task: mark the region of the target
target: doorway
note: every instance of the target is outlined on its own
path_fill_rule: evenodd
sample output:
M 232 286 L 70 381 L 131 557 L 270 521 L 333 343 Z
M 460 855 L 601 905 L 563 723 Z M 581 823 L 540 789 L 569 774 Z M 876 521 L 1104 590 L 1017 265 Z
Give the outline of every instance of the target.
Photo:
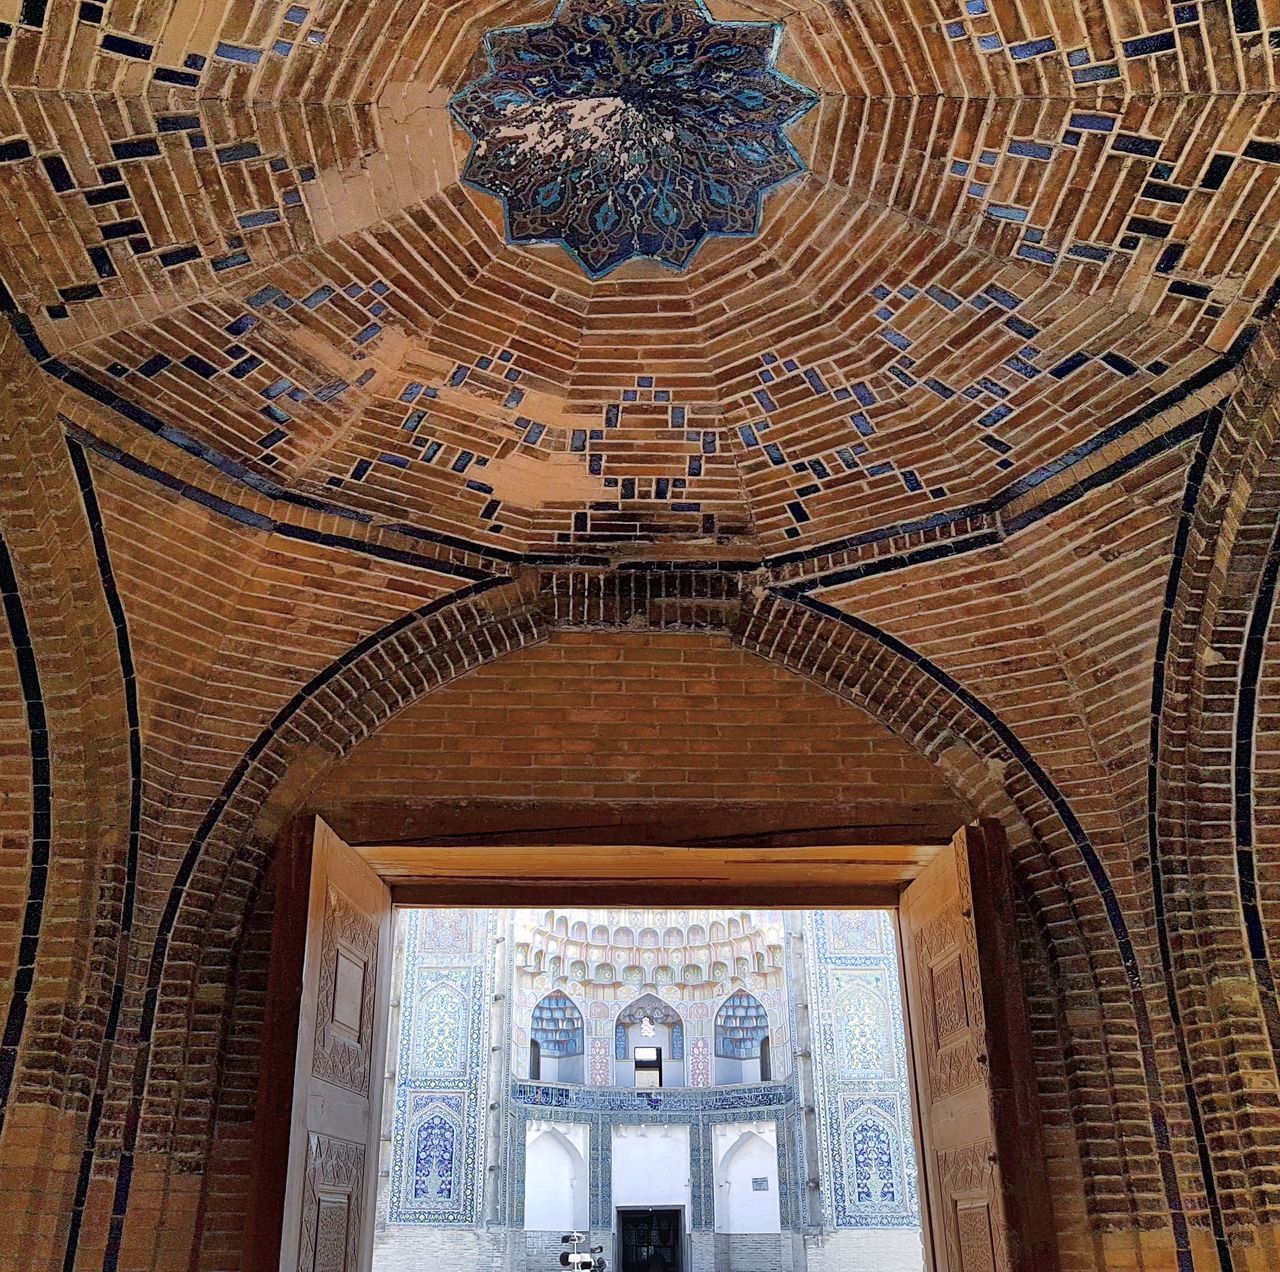
M 617 1211 L 618 1253 L 619 1272 L 683 1272 L 683 1236 L 682 1213 L 679 1208 L 665 1209 L 630 1209 Z
M 1044 1247 L 1025 1241 L 1010 1259 L 1007 1223 L 1036 1182 L 1038 1136 L 1028 1136 L 1029 1036 L 1010 1019 L 1017 950 L 993 929 L 1011 890 L 997 879 L 1004 843 L 973 827 L 943 850 L 801 849 L 772 854 L 645 849 L 629 854 L 575 849 L 524 858 L 524 869 L 494 870 L 483 853 L 349 847 L 317 821 L 308 866 L 294 869 L 310 902 L 299 907 L 282 888 L 279 914 L 308 914 L 293 1025 L 294 1072 L 275 1104 L 293 1107 L 282 1241 L 260 1265 L 295 1272 L 340 1228 L 343 1272 L 370 1272 L 376 1238 L 396 1220 L 383 1191 L 399 1171 L 401 1212 L 424 1216 L 422 1261 L 535 1269 L 553 1265 L 564 1234 L 577 1231 L 610 1254 L 613 1268 L 648 1270 L 655 1252 L 665 1268 L 738 1266 L 740 1255 L 797 1271 L 814 1266 L 796 1234 L 829 1233 L 834 1198 L 875 1211 L 876 1222 L 917 1206 L 916 1269 L 957 1272 L 954 1223 L 989 1233 L 993 1266 L 1052 1272 L 1053 1256 L 1028 1265 L 1016 1254 Z M 405 972 L 392 915 L 427 915 L 436 964 L 422 992 L 444 1022 L 402 1018 L 408 998 L 389 989 Z M 851 957 L 821 1019 L 811 1009 L 809 956 L 825 943 Z M 857 1081 L 806 1104 L 795 1064 L 819 1055 L 859 1073 Z M 962 1127 L 938 1107 L 937 1072 L 972 1057 Z M 423 1059 L 423 1090 L 395 1090 L 404 1052 L 383 1065 L 389 1035 Z M 979 1165 L 966 1176 L 932 1177 L 931 1153 L 955 1153 L 940 1128 Z M 907 998 L 901 1044 L 875 1054 L 876 1023 Z M 901 1117 L 863 1088 L 876 1072 L 902 1081 Z M 1003 1047 L 988 1047 L 982 1003 L 994 976 L 1003 996 L 992 1018 Z M 635 1063 L 661 1044 L 663 1086 L 644 1087 Z M 542 1184 L 556 1172 L 567 1182 L 530 1199 L 524 1185 L 534 1163 Z M 998 1087 L 991 1053 L 1023 1066 Z M 456 908 L 461 899 L 505 905 L 504 913 Z M 736 893 L 738 909 L 690 909 Z M 1021 1101 L 1010 1140 L 1005 1089 Z M 521 1134 L 498 1144 L 515 1109 Z M 879 980 L 867 958 L 880 941 Z M 764 900 L 794 909 L 744 910 Z M 338 1105 L 327 1090 L 335 1084 L 350 1094 Z M 650 908 L 633 910 L 641 882 Z M 804 912 L 805 902 L 849 907 Z M 567 890 L 578 908 L 554 908 Z

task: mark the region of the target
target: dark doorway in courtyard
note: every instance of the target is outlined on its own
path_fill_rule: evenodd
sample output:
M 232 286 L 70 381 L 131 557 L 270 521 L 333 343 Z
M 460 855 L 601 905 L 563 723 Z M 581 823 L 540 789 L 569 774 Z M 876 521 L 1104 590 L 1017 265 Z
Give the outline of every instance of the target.
M 678 1209 L 619 1210 L 617 1222 L 619 1245 L 619 1272 L 684 1272 L 682 1212 Z

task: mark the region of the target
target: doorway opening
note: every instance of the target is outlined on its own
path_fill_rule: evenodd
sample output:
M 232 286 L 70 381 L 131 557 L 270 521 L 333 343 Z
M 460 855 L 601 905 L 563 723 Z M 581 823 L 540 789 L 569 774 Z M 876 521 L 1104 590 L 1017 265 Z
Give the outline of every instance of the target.
M 948 847 L 755 850 L 556 849 L 529 857 L 547 877 L 495 869 L 486 856 L 410 847 L 352 849 L 320 821 L 293 829 L 275 868 L 280 939 L 273 945 L 269 1065 L 258 1096 L 261 1184 L 252 1228 L 257 1267 L 386 1272 L 409 1266 L 553 1268 L 572 1233 L 617 1272 L 626 1212 L 677 1212 L 681 1272 L 819 1272 L 860 1265 L 881 1272 L 962 1272 L 967 1265 L 1054 1272 L 1054 1259 L 1030 1042 L 1012 914 L 1007 849 L 994 823 L 963 828 Z M 290 1109 L 286 1153 L 276 1110 Z M 488 908 L 456 907 L 463 898 L 489 902 Z
M 879 1272 L 923 1272 L 925 1265 L 897 931 L 892 910 L 783 910 L 613 907 L 397 909 L 372 1272 L 454 1262 L 532 1272 L 557 1266 L 562 1236 L 579 1231 L 615 1272 L 726 1272 L 763 1266 L 781 1272 L 819 1272 L 871 1259 Z
M 684 1272 L 682 1210 L 673 1209 L 620 1209 L 617 1213 L 618 1251 L 618 1272 Z

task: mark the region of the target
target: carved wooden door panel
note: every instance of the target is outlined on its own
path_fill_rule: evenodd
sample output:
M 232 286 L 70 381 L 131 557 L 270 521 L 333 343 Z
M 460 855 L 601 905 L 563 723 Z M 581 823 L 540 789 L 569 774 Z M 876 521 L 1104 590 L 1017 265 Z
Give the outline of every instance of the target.
M 963 829 L 902 893 L 899 915 L 921 1147 L 923 1222 L 935 1272 L 1052 1272 L 1057 1266 L 1040 1144 L 1040 1123 L 1029 1032 L 1012 911 L 1012 882 L 1006 845 L 998 824 L 984 822 Z
M 317 817 L 311 857 L 306 940 L 303 964 L 280 1272 L 368 1272 L 371 1266 L 381 1093 L 380 1063 L 384 1054 L 391 947 L 391 899 L 385 884 L 363 860 Z

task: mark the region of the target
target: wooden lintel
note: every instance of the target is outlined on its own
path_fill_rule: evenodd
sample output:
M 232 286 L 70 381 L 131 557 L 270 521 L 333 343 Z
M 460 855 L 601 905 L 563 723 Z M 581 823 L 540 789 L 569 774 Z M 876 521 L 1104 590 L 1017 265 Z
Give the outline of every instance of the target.
M 747 905 L 759 907 L 887 906 L 896 904 L 898 893 L 941 850 L 938 845 L 836 845 L 795 848 L 752 848 L 555 845 L 533 847 L 507 845 L 431 847 L 395 845 L 358 847 L 357 852 L 392 886 L 397 903 L 423 905 L 580 904 Z

